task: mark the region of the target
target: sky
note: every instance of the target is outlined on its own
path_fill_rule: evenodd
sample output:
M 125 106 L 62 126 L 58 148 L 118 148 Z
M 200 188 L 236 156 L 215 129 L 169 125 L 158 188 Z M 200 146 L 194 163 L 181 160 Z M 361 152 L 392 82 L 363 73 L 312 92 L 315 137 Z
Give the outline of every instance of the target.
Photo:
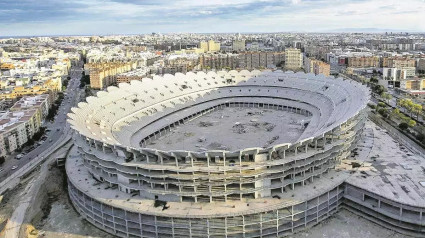
M 105 0 L 0 0 L 0 36 L 80 35 L 139 34 L 155 32 L 160 33 L 191 33 L 264 32 L 326 32 L 349 31 L 392 31 L 425 32 L 425 0 Z

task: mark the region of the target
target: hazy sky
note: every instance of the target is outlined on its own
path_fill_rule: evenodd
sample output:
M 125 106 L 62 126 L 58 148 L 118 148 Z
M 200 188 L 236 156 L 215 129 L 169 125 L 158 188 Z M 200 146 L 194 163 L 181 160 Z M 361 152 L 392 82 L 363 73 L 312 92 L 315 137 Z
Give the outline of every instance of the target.
M 373 28 L 380 29 L 391 29 L 407 31 L 420 31 L 425 32 L 425 0 L 256 0 L 172 0 L 71 0 L 67 1 L 51 0 L 0 0 L 0 36 L 29 35 L 64 35 L 87 34 L 132 34 L 156 32 L 166 33 L 177 32 L 277 32 L 290 31 L 309 32 L 332 31 L 343 29 Z

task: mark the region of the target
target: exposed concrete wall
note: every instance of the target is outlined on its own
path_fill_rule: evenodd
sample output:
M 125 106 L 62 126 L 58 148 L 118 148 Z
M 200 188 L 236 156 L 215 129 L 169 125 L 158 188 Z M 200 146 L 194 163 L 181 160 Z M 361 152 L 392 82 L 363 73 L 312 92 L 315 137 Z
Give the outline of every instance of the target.
M 249 215 L 222 217 L 200 218 L 184 218 L 157 216 L 131 212 L 127 211 L 101 203 L 80 191 L 73 185 L 69 182 L 69 190 L 71 201 L 84 218 L 99 228 L 121 237 L 220 237 L 224 236 L 231 237 L 272 237 L 288 235 L 316 224 L 337 211 L 341 204 L 344 190 L 344 185 L 338 186 L 315 198 L 290 206 L 276 208 L 266 212 L 254 213 Z

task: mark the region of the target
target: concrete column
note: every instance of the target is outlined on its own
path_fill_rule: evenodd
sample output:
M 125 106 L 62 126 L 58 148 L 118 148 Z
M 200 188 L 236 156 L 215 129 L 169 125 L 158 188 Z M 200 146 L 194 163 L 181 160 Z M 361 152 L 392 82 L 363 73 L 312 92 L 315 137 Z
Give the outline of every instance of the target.
M 211 166 L 210 165 L 210 159 L 211 159 L 208 153 L 204 154 L 206 155 L 207 161 L 207 167 Z
M 175 218 L 171 217 L 171 222 L 172 228 L 171 226 L 172 230 L 172 237 L 175 237 L 174 224 L 174 219 Z
M 155 231 L 156 237 L 158 237 L 158 231 L 157 220 L 157 216 L 154 216 Z
M 139 212 L 139 227 L 141 232 L 141 236 L 143 237 L 143 233 L 142 222 L 142 216 Z
M 262 225 L 263 221 L 262 213 L 260 213 L 260 237 L 262 237 L 263 229 Z
M 242 215 L 242 226 L 243 234 L 245 234 L 245 216 Z
M 160 162 L 162 166 L 163 163 L 163 157 L 161 155 L 157 154 L 158 159 Z M 158 164 L 158 161 L 157 162 Z
M 209 221 L 207 218 L 207 237 L 210 237 L 210 230 Z M 174 236 L 173 235 L 173 237 L 174 237 Z
M 175 164 L 177 168 L 179 166 L 178 161 L 178 157 L 175 155 L 173 155 L 173 156 L 175 160 Z
M 241 168 L 242 164 L 242 155 L 240 151 L 239 153 L 239 157 L 238 155 L 239 161 L 239 165 Z M 241 173 L 241 169 L 240 167 L 240 171 Z
M 330 203 L 329 205 L 330 197 L 330 193 L 328 190 L 327 195 L 327 214 L 329 217 L 330 207 Z M 337 202 L 338 204 L 338 201 Z
M 112 217 L 113 229 L 116 234 L 116 226 L 114 212 L 114 207 L 111 206 L 112 213 L 111 211 L 112 215 Z
M 294 214 L 293 216 L 294 213 L 293 206 L 291 206 L 291 231 L 293 234 L 294 230 L 294 223 L 293 225 L 294 218 Z

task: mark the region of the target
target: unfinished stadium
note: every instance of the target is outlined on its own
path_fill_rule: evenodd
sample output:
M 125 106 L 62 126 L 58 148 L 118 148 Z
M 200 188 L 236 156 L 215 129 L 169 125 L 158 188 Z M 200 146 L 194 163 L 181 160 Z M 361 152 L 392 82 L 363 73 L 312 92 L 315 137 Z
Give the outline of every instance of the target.
M 69 122 L 74 130 L 75 154 L 66 161 L 70 199 L 82 216 L 97 227 L 120 237 L 278 237 L 288 235 L 322 221 L 344 205 L 383 224 L 397 227 L 407 232 L 424 232 L 424 201 L 406 204 L 400 200 L 390 199 L 356 184 L 347 182 L 353 171 L 336 168 L 352 153 L 361 137 L 366 120 L 366 108 L 370 93 L 366 87 L 353 81 L 309 74 L 277 71 L 219 71 L 158 76 L 113 87 L 97 93 L 97 97 L 89 97 L 69 114 Z

